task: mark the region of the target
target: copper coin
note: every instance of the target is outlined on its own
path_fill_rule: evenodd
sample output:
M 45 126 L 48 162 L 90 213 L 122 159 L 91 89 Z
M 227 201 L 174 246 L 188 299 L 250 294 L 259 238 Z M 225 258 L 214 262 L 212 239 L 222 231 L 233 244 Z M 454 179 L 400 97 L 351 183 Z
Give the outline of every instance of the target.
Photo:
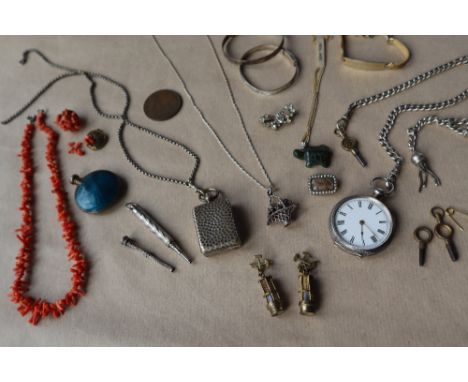
M 164 121 L 169 119 L 173 117 L 178 113 L 182 106 L 182 98 L 179 93 L 168 89 L 164 89 L 155 92 L 148 97 L 145 102 L 143 108 L 145 113 L 147 117 L 153 120 L 160 121 Z

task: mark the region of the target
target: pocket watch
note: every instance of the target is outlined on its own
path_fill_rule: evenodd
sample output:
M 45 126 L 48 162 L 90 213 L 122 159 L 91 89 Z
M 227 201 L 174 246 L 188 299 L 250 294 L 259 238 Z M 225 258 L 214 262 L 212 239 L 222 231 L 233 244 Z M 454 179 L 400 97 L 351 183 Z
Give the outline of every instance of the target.
M 373 255 L 379 252 L 391 241 L 394 225 L 394 218 L 391 212 L 386 205 L 382 202 L 381 198 L 392 191 L 388 187 L 394 187 L 387 183 L 386 188 L 377 187 L 374 189 L 373 196 L 363 195 L 356 195 L 347 197 L 336 204 L 331 213 L 329 221 L 329 227 L 332 239 L 339 248 L 355 256 L 362 257 Z M 373 182 L 378 181 L 377 177 Z

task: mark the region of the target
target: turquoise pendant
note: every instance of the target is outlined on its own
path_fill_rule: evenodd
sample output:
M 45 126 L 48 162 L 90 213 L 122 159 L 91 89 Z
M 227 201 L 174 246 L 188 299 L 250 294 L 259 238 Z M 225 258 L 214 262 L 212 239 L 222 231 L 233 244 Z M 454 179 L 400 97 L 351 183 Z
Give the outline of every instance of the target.
M 111 171 L 103 170 L 97 170 L 88 174 L 83 178 L 81 178 L 77 175 L 73 175 L 72 178 L 71 183 L 77 185 L 74 197 L 76 203 L 81 210 L 88 213 L 99 213 L 115 205 L 123 194 L 124 188 L 124 184 L 123 180 Z

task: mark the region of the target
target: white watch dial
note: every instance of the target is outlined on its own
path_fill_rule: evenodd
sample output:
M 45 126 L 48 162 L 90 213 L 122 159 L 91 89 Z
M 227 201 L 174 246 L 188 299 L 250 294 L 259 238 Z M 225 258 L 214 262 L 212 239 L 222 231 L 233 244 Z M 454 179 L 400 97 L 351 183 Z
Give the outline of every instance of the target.
M 393 228 L 393 221 L 391 213 L 385 205 L 375 198 L 363 196 L 357 196 L 343 201 L 336 209 L 332 218 L 333 227 L 337 238 L 344 246 L 352 250 L 374 250 L 384 245 L 390 238 Z

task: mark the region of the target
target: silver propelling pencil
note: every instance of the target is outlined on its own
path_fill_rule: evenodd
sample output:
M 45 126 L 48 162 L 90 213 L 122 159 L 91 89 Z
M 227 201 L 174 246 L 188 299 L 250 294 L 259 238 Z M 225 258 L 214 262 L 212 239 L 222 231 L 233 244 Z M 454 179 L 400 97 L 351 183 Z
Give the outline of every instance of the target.
M 122 245 L 131 249 L 138 253 L 139 253 L 148 258 L 152 259 L 159 264 L 174 273 L 175 269 L 176 268 L 160 259 L 154 254 L 140 247 L 135 240 L 125 235 L 122 239 L 121 243 Z
M 166 246 L 175 252 L 190 264 L 192 261 L 188 256 L 184 254 L 179 246 L 173 238 L 156 222 L 154 218 L 149 215 L 143 208 L 136 203 L 131 202 L 126 204 L 126 207 L 140 220 L 163 242 Z

